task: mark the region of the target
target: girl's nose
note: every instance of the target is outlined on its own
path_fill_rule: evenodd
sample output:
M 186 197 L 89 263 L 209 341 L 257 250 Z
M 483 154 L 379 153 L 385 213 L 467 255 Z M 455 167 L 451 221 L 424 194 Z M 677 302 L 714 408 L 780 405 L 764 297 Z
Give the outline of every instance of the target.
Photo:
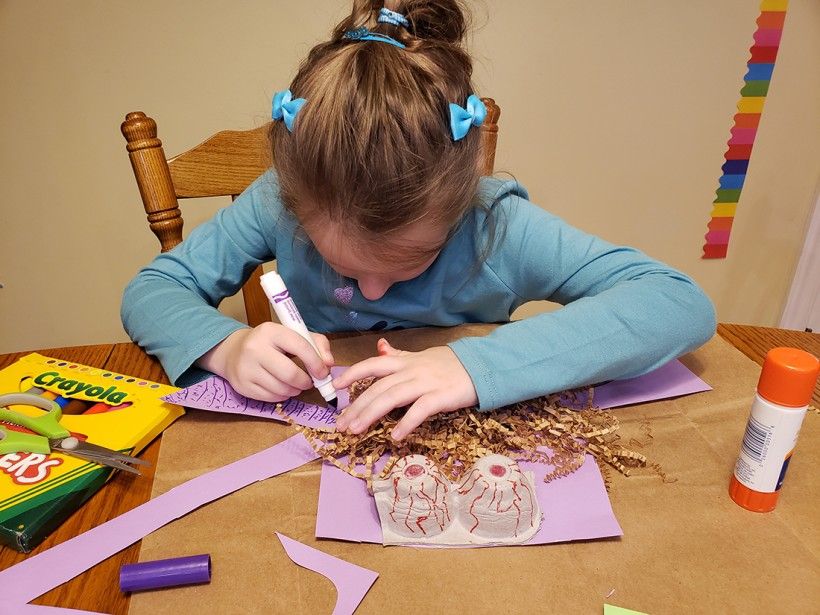
M 361 294 L 368 300 L 373 301 L 379 299 L 385 294 L 392 284 L 389 280 L 375 277 L 360 277 L 357 281 Z

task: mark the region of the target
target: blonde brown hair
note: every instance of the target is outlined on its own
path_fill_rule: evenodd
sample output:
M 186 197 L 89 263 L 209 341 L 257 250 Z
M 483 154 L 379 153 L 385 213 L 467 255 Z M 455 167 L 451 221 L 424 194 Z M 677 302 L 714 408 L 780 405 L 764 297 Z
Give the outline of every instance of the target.
M 474 203 L 479 176 L 480 131 L 472 128 L 464 138 L 454 142 L 449 126 L 449 102 L 463 105 L 474 89 L 471 83 L 472 61 L 462 45 L 467 26 L 466 14 L 458 0 L 354 0 L 352 14 L 336 26 L 330 40 L 313 47 L 290 86 L 293 96 L 307 101 L 297 116 L 292 134 L 281 121 L 271 123 L 271 139 L 283 202 L 304 225 L 316 218 L 336 223 L 370 247 L 383 244 L 382 239 L 423 218 L 452 230 Z M 405 49 L 381 42 L 344 39 L 345 32 L 362 27 L 404 43 Z M 408 27 L 376 22 L 381 7 L 403 14 L 409 23 Z

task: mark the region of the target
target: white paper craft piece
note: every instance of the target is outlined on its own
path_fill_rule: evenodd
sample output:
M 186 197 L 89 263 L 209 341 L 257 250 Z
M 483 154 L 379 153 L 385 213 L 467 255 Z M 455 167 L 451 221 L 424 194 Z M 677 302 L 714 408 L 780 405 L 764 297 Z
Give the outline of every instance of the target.
M 530 472 L 523 472 L 515 461 L 503 455 L 494 454 L 483 457 L 455 484 L 450 482 L 430 459 L 422 455 L 409 455 L 398 460 L 386 478 L 373 481 L 373 490 L 381 525 L 384 544 L 447 545 L 451 546 L 519 544 L 528 541 L 540 528 L 542 517 L 534 486 L 534 475 Z

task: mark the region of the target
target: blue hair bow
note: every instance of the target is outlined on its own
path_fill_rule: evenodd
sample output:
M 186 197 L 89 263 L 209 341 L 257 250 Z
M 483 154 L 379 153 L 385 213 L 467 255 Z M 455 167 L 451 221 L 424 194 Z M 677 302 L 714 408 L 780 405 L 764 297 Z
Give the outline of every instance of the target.
M 293 132 L 293 126 L 296 116 L 306 101 L 304 98 L 293 99 L 291 91 L 288 89 L 276 93 L 273 98 L 272 111 L 271 116 L 273 120 L 283 120 L 289 132 Z
M 482 126 L 487 113 L 485 105 L 476 94 L 471 94 L 467 99 L 466 104 L 466 108 L 454 103 L 449 103 L 450 115 L 450 126 L 453 140 L 457 141 L 465 137 L 471 126 Z

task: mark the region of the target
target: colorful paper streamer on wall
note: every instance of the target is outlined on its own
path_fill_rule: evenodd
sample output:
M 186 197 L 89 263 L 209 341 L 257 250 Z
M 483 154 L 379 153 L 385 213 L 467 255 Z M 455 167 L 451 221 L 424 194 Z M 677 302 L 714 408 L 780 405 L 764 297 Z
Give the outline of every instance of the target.
M 724 162 L 703 248 L 703 259 L 717 259 L 726 257 L 732 227 L 741 192 L 745 182 L 751 154 L 770 83 L 781 38 L 788 0 L 762 0 L 760 7 L 761 14 L 756 21 L 757 25 L 743 86 L 728 145 L 724 158 Z

